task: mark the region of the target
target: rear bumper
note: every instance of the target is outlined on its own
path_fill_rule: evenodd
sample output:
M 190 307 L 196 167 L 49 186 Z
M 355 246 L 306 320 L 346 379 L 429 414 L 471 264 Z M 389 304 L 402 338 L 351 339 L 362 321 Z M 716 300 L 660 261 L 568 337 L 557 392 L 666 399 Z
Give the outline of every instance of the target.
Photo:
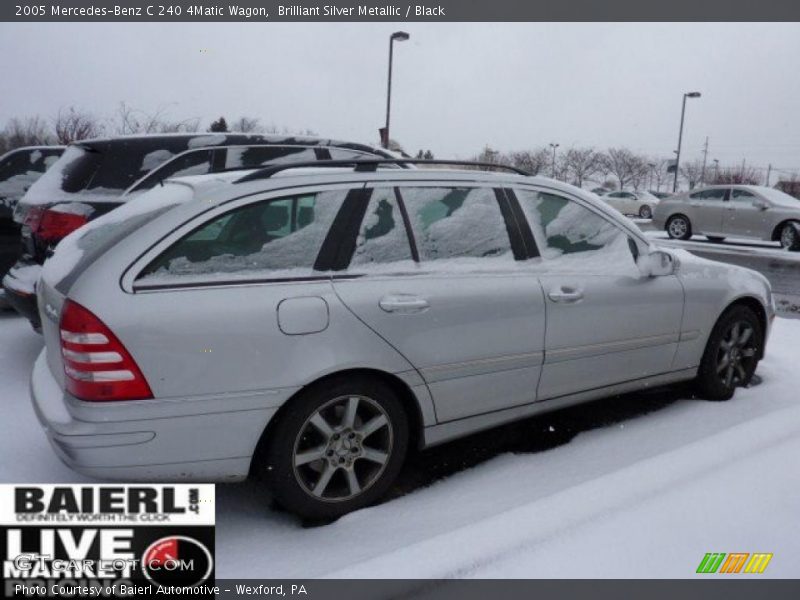
M 35 330 L 40 331 L 41 325 L 38 309 L 35 287 L 42 267 L 37 264 L 23 264 L 19 262 L 1 279 L 6 303 L 30 321 Z
M 37 359 L 31 378 L 30 392 L 35 412 L 54 451 L 65 464 L 74 470 L 98 479 L 140 481 L 240 481 L 248 476 L 253 453 L 266 425 L 278 410 L 276 406 L 233 411 L 237 401 L 223 398 L 217 399 L 219 404 L 213 412 L 200 412 L 193 404 L 202 405 L 204 411 L 209 409 L 209 401 L 196 402 L 189 399 L 167 400 L 148 400 L 95 404 L 78 401 L 63 391 L 52 374 L 43 351 Z M 148 413 L 164 414 L 165 405 L 171 417 L 147 418 Z M 74 406 L 80 407 L 81 418 L 74 417 Z M 220 410 L 221 404 L 232 409 L 227 411 Z

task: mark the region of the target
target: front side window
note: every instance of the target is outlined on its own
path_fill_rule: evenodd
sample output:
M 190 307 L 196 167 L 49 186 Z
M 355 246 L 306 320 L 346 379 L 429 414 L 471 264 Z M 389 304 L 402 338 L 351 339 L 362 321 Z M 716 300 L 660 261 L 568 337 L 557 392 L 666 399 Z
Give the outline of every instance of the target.
M 733 189 L 731 196 L 732 200 L 745 203 L 751 203 L 757 197 L 749 191 L 738 189 Z
M 613 257 L 608 266 L 628 266 L 635 265 L 629 237 L 620 227 L 586 207 L 570 199 L 550 193 L 522 189 L 515 192 L 533 231 L 541 255 L 547 259 L 556 259 L 570 255 L 583 256 L 597 256 L 601 264 Z
M 381 270 L 413 265 L 408 233 L 398 204 L 394 188 L 381 188 L 373 190 L 358 233 L 355 250 L 350 263 L 351 270 Z
M 314 267 L 322 244 L 347 194 L 347 189 L 305 194 L 258 202 L 243 206 L 217 217 L 197 228 L 177 242 L 151 263 L 139 277 L 139 281 L 156 283 L 207 282 L 234 279 L 281 279 L 311 276 L 318 272 Z
M 424 262 L 448 259 L 465 259 L 461 262 L 469 262 L 473 259 L 497 259 L 510 262 L 514 261 L 507 229 L 494 190 L 486 188 L 452 187 L 400 187 L 399 191 L 409 216 L 420 259 Z
M 317 160 L 317 156 L 313 148 L 294 146 L 265 145 L 263 146 L 244 146 L 227 148 L 224 165 L 224 169 L 258 168 L 273 165 L 297 162 L 307 162 Z

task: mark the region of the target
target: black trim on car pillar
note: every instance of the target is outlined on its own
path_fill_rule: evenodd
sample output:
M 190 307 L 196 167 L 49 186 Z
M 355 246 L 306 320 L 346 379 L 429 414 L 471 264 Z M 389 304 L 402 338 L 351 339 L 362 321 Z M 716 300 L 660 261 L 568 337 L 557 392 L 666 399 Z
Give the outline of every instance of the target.
M 211 172 L 221 172 L 225 171 L 226 167 L 228 148 L 213 148 L 211 158 Z
M 410 247 L 411 254 L 413 261 L 419 263 L 420 261 L 418 249 L 414 235 L 412 230 L 410 218 L 403 200 L 399 186 L 394 186 L 394 192 L 395 198 L 405 227 Z
M 342 270 L 348 267 L 356 248 L 358 232 L 373 190 L 362 187 L 349 190 L 320 248 L 314 267 L 316 271 Z
M 324 160 L 332 160 L 332 156 L 328 148 L 314 148 L 314 151 L 316 159 L 321 161 Z
M 519 230 L 519 234 L 526 249 L 526 254 L 525 258 L 535 258 L 540 257 L 540 253 L 531 229 L 529 224 L 521 207 L 518 199 L 513 189 L 504 187 L 503 191 L 507 199 L 509 207 Z

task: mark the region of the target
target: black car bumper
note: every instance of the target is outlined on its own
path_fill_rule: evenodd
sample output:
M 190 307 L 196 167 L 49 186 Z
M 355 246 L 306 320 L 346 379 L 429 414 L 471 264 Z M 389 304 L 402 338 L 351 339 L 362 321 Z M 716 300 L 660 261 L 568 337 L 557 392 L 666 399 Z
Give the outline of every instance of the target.
M 35 272 L 41 268 L 40 264 L 24 264 L 18 263 L 3 277 L 2 284 L 6 303 L 27 319 L 36 331 L 41 331 L 41 322 L 38 311 L 37 299 L 35 291 L 35 281 L 39 279 Z

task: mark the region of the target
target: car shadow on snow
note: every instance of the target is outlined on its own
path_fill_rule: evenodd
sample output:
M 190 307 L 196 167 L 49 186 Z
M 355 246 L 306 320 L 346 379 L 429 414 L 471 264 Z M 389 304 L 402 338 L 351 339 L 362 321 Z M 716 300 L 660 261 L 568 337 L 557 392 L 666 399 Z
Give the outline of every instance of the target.
M 664 409 L 679 400 L 692 397 L 686 385 L 676 385 L 609 397 L 497 427 L 425 450 L 410 452 L 403 470 L 382 502 L 387 502 L 431 485 L 441 480 L 484 463 L 500 455 L 508 453 L 520 454 L 542 452 L 567 444 L 580 433 L 614 425 Z M 245 514 L 263 519 L 268 510 L 276 520 L 308 527 L 324 525 L 330 522 L 304 521 L 296 520 L 274 503 L 265 501 L 269 494 L 264 482 L 250 481 L 240 484 L 217 487 L 217 502 L 223 516 L 231 510 L 238 516 Z

